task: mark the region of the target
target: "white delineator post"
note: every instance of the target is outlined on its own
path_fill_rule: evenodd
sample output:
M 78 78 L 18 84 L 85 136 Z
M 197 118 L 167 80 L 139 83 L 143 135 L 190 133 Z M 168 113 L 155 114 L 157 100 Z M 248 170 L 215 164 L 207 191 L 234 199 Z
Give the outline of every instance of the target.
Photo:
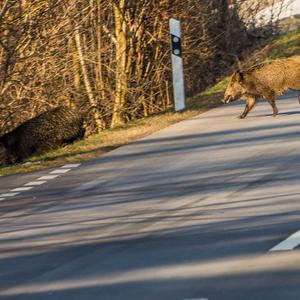
M 185 92 L 184 85 L 183 62 L 182 58 L 181 35 L 181 30 L 180 21 L 175 19 L 171 18 L 169 22 L 170 26 L 171 49 L 172 63 L 173 83 L 174 97 L 175 111 L 179 111 L 185 109 Z

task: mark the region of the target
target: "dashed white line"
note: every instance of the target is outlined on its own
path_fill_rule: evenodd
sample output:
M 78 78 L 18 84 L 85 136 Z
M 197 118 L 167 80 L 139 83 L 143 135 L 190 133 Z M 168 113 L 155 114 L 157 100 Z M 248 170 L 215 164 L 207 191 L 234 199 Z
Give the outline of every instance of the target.
M 6 193 L 0 194 L 0 197 L 13 197 L 21 193 L 19 192 L 14 192 L 10 193 Z
M 186 299 L 182 299 L 185 300 L 210 300 L 207 298 L 184 298 Z
M 72 170 L 70 169 L 59 169 L 55 170 L 49 173 L 52 174 L 63 174 L 68 172 Z
M 48 181 L 31 181 L 33 182 L 26 183 L 25 186 L 36 186 L 41 185 L 47 182 Z
M 82 164 L 78 163 L 80 164 L 67 164 L 61 167 L 62 168 L 76 168 L 80 166 Z
M 38 180 L 50 180 L 58 177 L 60 175 L 46 175 L 48 176 L 43 176 L 37 179 Z
M 33 189 L 33 186 L 25 186 L 27 187 L 21 187 L 10 190 L 13 192 L 17 192 L 26 191 Z
M 20 194 L 20 192 L 32 190 L 35 186 L 37 186 L 41 185 L 45 183 L 49 180 L 56 178 L 61 174 L 64 174 L 70 171 L 71 171 L 71 169 L 79 167 L 81 164 L 79 163 L 77 164 L 68 164 L 64 165 L 59 169 L 57 169 L 49 173 L 50 175 L 43 176 L 34 181 L 26 183 L 23 187 L 20 187 L 12 189 L 11 192 L 7 193 L 0 194 L 0 201 L 2 201 L 6 199 L 6 197 L 13 197 Z
M 269 250 L 270 252 L 281 251 L 293 250 L 295 248 L 299 245 L 300 245 L 300 231 L 297 231 L 297 232 L 293 234 L 285 240 L 280 243 L 274 247 Z

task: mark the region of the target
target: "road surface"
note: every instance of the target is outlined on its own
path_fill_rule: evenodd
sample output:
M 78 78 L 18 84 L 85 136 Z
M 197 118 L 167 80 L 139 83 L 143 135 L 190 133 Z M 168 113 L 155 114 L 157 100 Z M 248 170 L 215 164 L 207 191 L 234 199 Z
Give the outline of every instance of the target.
M 221 300 L 300 300 L 300 184 L 300 107 L 295 94 L 289 92 L 278 103 L 280 114 L 275 119 L 271 115 L 272 110 L 267 103 L 261 101 L 247 119 L 241 120 L 237 117 L 244 107 L 242 102 L 217 108 L 192 119 L 181 122 L 94 160 L 77 165 L 69 165 L 24 175 L 0 177 L 0 299 L 15 300 L 49 299 L 64 300 L 82 300 L 97 299 L 106 300 L 164 299 L 169 300 L 198 299 Z

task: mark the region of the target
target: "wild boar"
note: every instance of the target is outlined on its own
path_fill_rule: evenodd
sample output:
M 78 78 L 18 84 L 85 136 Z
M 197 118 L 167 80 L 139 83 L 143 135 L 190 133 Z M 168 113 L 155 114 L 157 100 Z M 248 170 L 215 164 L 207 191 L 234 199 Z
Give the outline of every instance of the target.
M 273 109 L 273 117 L 279 113 L 275 102 L 276 96 L 281 95 L 289 89 L 294 90 L 300 90 L 300 60 L 297 56 L 297 58 L 275 60 L 258 65 L 244 71 L 236 71 L 232 76 L 224 95 L 223 103 L 228 103 L 236 100 L 240 98 L 246 100 L 246 105 L 243 113 L 238 117 L 245 118 L 249 112 L 254 106 L 258 98 L 263 98 L 267 100 Z
M 83 118 L 81 114 L 69 109 L 65 107 L 58 107 L 41 114 L 31 119 L 26 121 L 13 130 L 0 137 L 0 146 L 5 149 L 5 161 L 7 164 L 18 163 L 33 155 L 40 154 L 51 149 L 57 148 L 62 145 L 71 143 L 77 139 L 83 138 L 85 131 L 83 127 Z

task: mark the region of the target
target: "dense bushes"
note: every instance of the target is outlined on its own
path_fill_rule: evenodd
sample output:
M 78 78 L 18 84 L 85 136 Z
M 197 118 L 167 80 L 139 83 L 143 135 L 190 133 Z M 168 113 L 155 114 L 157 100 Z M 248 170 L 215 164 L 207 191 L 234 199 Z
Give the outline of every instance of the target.
M 113 127 L 129 120 L 145 116 L 160 111 L 164 111 L 172 105 L 168 25 L 168 20 L 171 16 L 180 19 L 183 24 L 185 71 L 187 91 L 189 95 L 199 92 L 212 83 L 234 63 L 243 50 L 252 46 L 254 39 L 249 33 L 241 13 L 239 1 L 227 0 L 146 0 L 142 1 L 128 0 L 62 0 L 50 1 L 36 0 L 10 1 L 0 0 L 0 135 L 14 128 L 22 122 L 42 112 L 57 106 L 64 105 L 72 108 L 92 107 L 88 127 L 90 132 L 97 132 L 104 128 Z

